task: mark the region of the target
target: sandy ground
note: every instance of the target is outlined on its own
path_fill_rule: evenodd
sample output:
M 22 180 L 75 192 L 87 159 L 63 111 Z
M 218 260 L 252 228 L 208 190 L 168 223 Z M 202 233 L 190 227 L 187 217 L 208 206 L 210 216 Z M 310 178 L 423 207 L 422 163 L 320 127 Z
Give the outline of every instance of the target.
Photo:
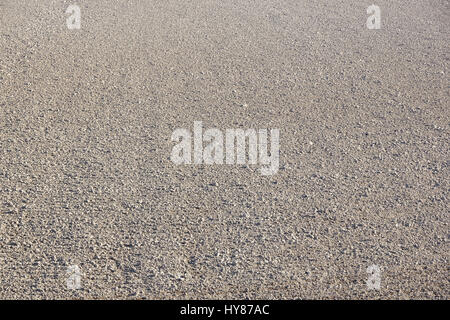
M 80 1 L 82 24 L 80 31 L 67 29 L 65 9 L 77 1 L 47 1 L 0 0 L 0 298 L 64 299 L 77 298 L 182 299 L 186 298 L 355 299 L 390 298 L 449 299 L 449 290 L 449 48 L 450 3 L 446 0 L 375 0 L 381 11 L 381 30 L 367 30 L 367 8 L 373 1 L 347 0 L 190 0 Z M 280 171 L 274 176 L 261 176 L 257 166 L 227 165 L 176 165 L 169 160 L 172 148 L 171 133 L 177 128 L 192 128 L 194 121 L 203 121 L 205 128 L 280 128 Z M 381 290 L 368 290 L 366 268 L 374 263 L 381 267 Z M 81 290 L 68 290 L 66 269 L 72 264 L 81 267 Z

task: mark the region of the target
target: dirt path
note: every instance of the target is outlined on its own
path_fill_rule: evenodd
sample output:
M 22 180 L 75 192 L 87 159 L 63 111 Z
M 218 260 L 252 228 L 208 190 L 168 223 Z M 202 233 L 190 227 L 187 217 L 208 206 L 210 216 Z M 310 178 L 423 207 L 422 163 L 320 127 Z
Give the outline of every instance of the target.
M 357 298 L 408 298 L 449 299 L 448 241 L 449 203 L 449 1 L 376 1 L 381 10 L 381 30 L 368 30 L 366 9 L 373 1 L 278 0 L 102 1 L 81 1 L 81 30 L 68 30 L 66 8 L 77 2 L 2 0 L 0 6 L 0 298 L 239 298 Z M 170 161 L 172 133 L 178 128 L 193 130 L 194 121 L 202 121 L 205 128 L 280 129 L 280 162 L 278 174 L 262 176 L 257 165 L 176 165 Z M 66 269 L 77 264 L 82 272 L 80 290 L 68 290 Z M 381 290 L 367 290 L 367 266 L 380 266 Z

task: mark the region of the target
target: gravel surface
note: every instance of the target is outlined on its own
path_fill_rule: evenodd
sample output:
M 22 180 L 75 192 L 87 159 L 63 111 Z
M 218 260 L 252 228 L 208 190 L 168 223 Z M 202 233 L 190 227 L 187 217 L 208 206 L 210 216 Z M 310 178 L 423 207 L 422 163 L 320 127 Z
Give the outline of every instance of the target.
M 449 299 L 449 58 L 450 5 L 448 0 L 375 0 L 381 11 L 381 30 L 367 29 L 367 8 L 374 1 L 348 0 L 147 0 L 36 1 L 0 0 L 0 299 L 30 299 L 186 299 L 351 299 Z M 280 166 L 277 174 L 263 176 L 256 165 L 176 165 L 170 160 L 172 132 L 179 127 L 192 130 L 194 121 L 202 121 L 205 128 L 280 129 Z M 68 30 L 66 8 L 77 3 L 81 9 L 81 30 Z M 67 287 L 67 267 L 77 264 L 81 271 L 81 288 L 73 291 Z M 369 290 L 367 268 L 374 264 L 380 267 L 381 290 Z

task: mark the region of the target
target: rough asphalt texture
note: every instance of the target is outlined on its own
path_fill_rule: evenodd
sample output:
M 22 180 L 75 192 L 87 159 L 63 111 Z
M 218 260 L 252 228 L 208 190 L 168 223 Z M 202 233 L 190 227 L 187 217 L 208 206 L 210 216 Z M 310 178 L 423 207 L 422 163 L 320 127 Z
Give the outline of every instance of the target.
M 191 0 L 81 1 L 82 30 L 68 30 L 66 8 L 77 1 L 0 0 L 0 298 L 65 299 L 77 298 L 148 299 L 221 298 L 234 299 L 390 298 L 449 299 L 449 55 L 450 5 L 448 0 L 375 0 L 381 9 L 382 29 L 367 30 L 367 7 L 375 1 L 345 0 Z M 259 166 L 201 165 L 174 165 L 169 159 L 172 148 L 171 133 L 178 128 L 192 129 L 194 121 L 203 121 L 204 128 L 280 128 L 280 171 L 274 176 L 261 176 Z M 66 268 L 77 264 L 82 270 L 82 290 L 67 290 Z M 367 290 L 368 265 L 381 266 L 381 290 Z

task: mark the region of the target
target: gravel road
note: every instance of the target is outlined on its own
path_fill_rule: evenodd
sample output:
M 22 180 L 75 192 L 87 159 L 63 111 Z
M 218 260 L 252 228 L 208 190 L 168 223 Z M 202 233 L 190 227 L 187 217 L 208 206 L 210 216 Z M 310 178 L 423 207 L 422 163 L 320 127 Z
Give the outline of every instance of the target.
M 449 299 L 449 147 L 450 119 L 449 102 L 450 4 L 448 0 L 313 0 L 134 0 L 46 1 L 0 0 L 0 299 Z M 176 164 L 171 161 L 172 134 L 178 127 L 193 131 L 194 121 L 202 121 L 204 129 L 279 129 L 279 171 L 274 175 L 261 175 L 259 165 Z M 81 29 L 69 29 L 66 22 L 68 5 L 78 5 L 81 11 Z M 367 28 L 367 9 L 374 1 L 381 11 L 381 29 Z M 79 267 L 79 289 L 68 287 L 68 267 Z M 367 273 L 371 265 L 377 265 L 380 272 Z M 379 279 L 379 290 L 369 280 Z

